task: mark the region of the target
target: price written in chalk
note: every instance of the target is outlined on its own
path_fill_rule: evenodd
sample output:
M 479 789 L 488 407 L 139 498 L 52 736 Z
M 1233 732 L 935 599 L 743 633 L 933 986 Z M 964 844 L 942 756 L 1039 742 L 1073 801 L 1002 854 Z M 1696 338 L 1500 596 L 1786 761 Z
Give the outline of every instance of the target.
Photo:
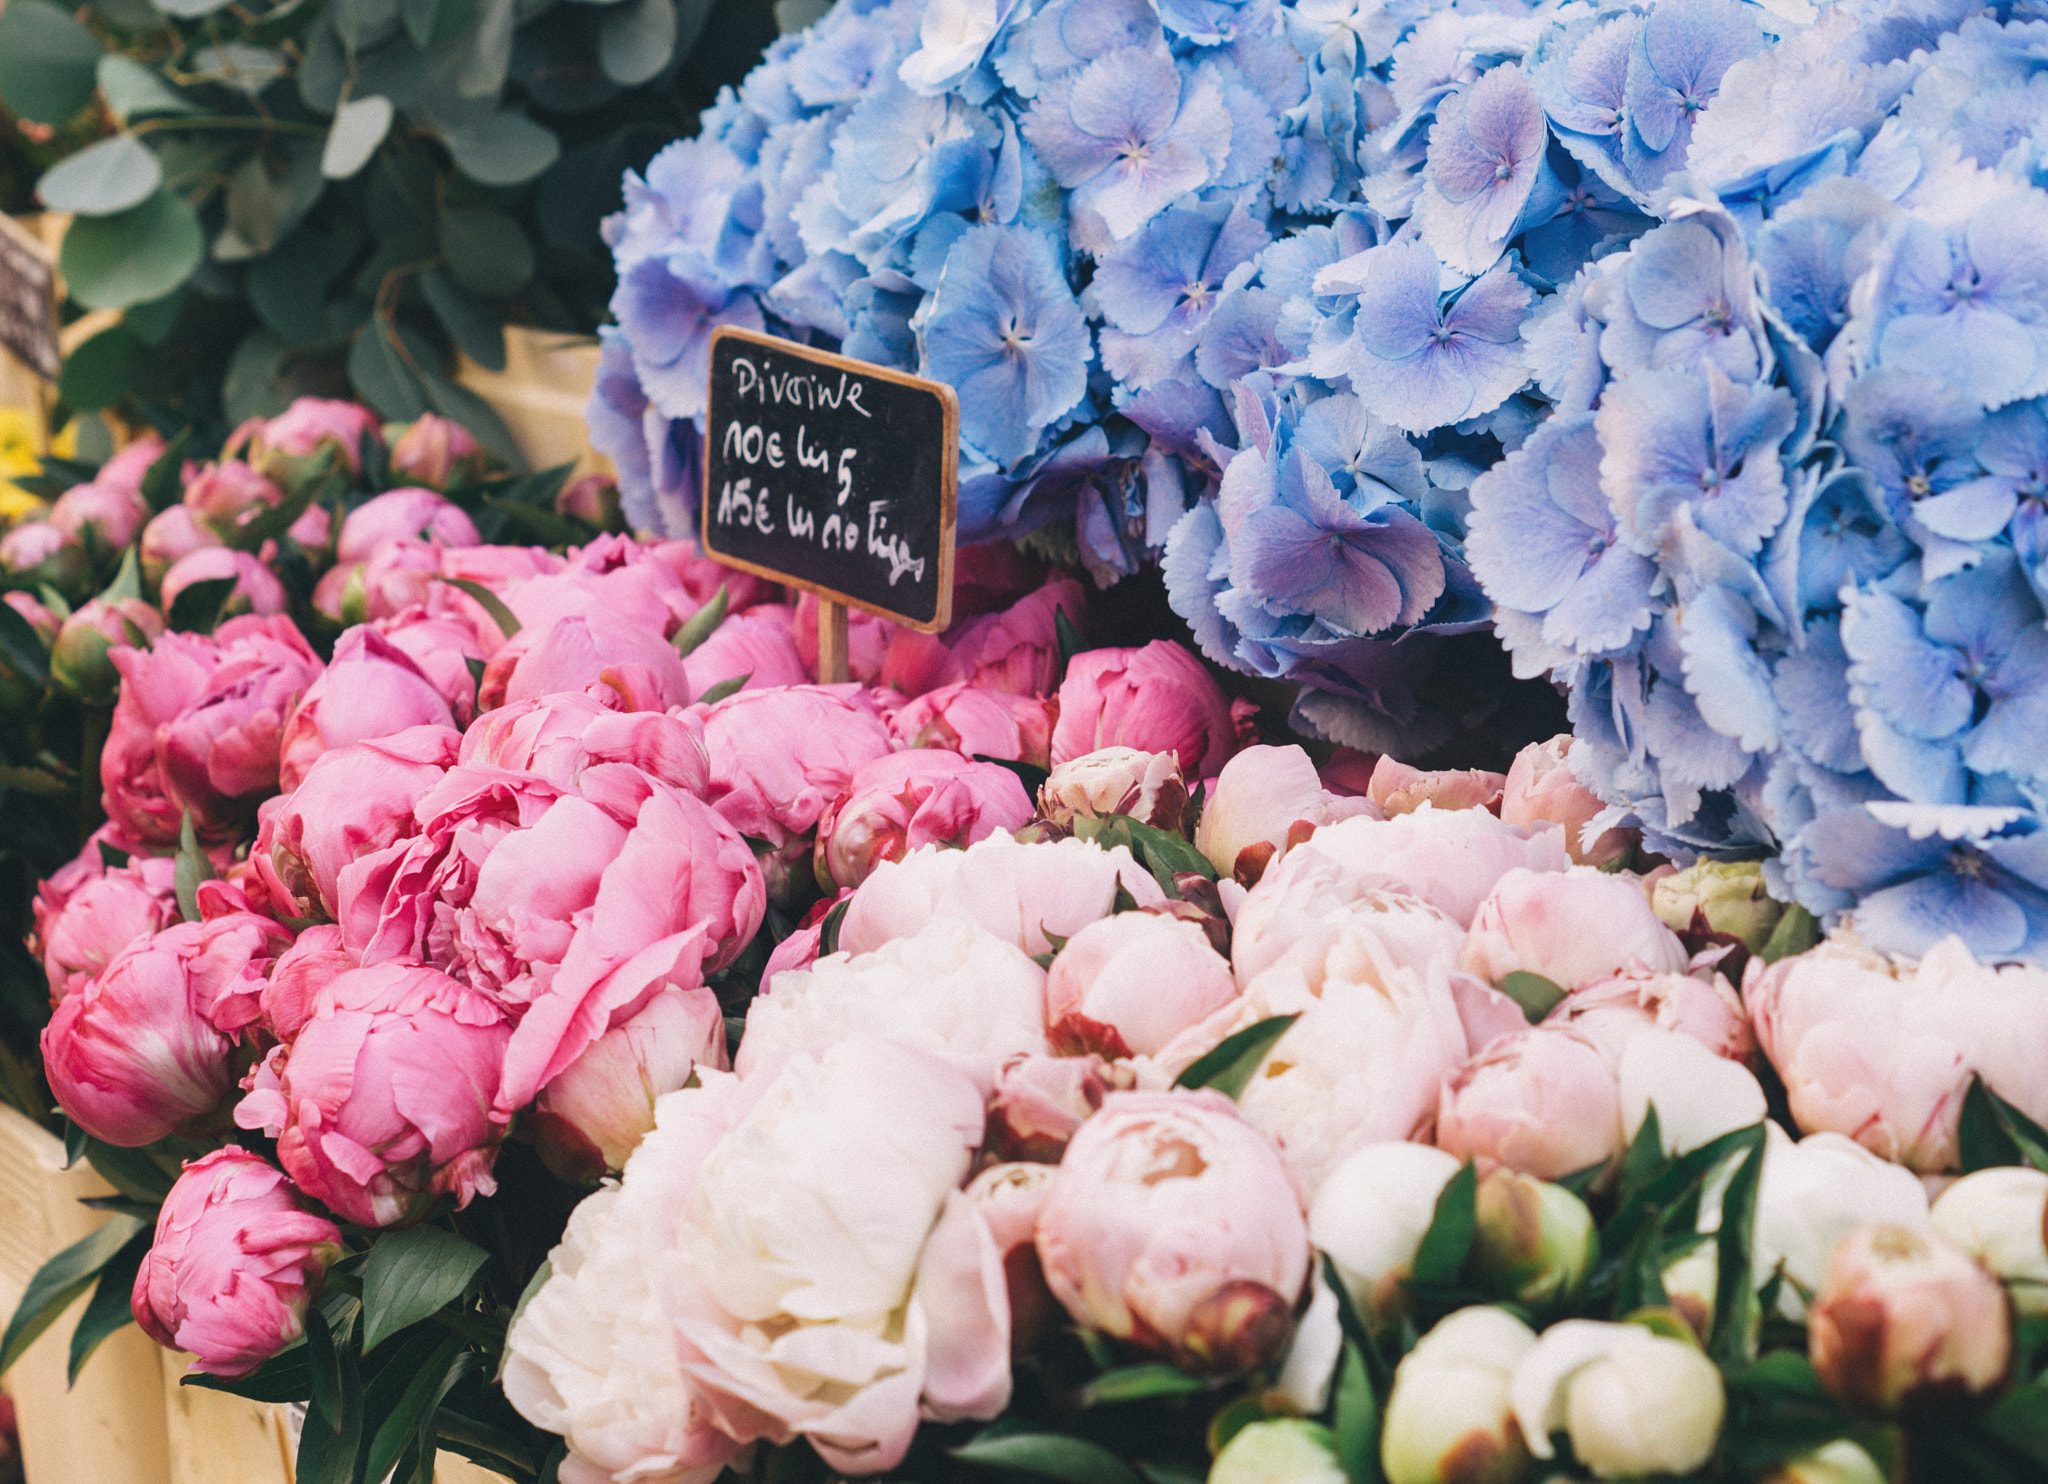
M 704 545 L 719 559 L 928 631 L 937 631 L 949 621 L 957 475 L 957 402 L 947 386 L 778 339 L 727 328 L 718 332 L 711 347 L 704 511 Z

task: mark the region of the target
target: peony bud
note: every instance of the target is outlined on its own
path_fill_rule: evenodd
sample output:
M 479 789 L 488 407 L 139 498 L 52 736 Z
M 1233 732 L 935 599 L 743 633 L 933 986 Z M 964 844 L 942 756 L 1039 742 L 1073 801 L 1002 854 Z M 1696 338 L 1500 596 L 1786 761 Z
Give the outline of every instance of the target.
M 1787 1461 L 1763 1476 L 1757 1484 L 1888 1484 L 1887 1476 L 1862 1447 L 1846 1439 L 1839 1439 L 1820 1448 Z
M 108 655 L 114 646 L 146 647 L 164 632 L 163 616 L 152 606 L 138 598 L 107 600 L 94 598 L 64 621 L 50 655 L 51 674 L 68 692 L 92 705 L 112 705 L 119 687 L 120 676 Z
M 1330 1431 L 1320 1424 L 1298 1418 L 1277 1418 L 1251 1422 L 1237 1431 L 1213 1461 L 1206 1484 L 1344 1484 L 1348 1477 L 1342 1466 Z
M 150 507 L 136 490 L 119 481 L 100 478 L 66 491 L 52 506 L 49 516 L 50 523 L 84 540 L 89 529 L 104 549 L 115 553 L 133 543 L 150 516 Z
M 1379 759 L 1368 782 L 1367 797 L 1389 817 L 1412 812 L 1425 804 L 1444 810 L 1493 807 L 1500 800 L 1505 779 L 1501 774 L 1478 769 L 1421 771 L 1385 755 Z
M 1441 1090 L 1435 1137 L 1440 1147 L 1462 1157 L 1480 1157 L 1552 1181 L 1619 1158 L 1625 1148 L 1616 1078 L 1600 1048 L 1576 1032 L 1541 1026 L 1495 1041 L 1446 1080 Z
M 175 504 L 152 517 L 143 530 L 140 543 L 140 561 L 143 578 L 149 589 L 158 589 L 165 575 L 176 562 L 196 550 L 223 545 L 218 537 L 199 520 L 193 510 L 182 504 Z
M 1655 973 L 1682 973 L 1690 959 L 1679 940 L 1658 920 L 1632 880 L 1581 866 L 1559 873 L 1516 868 L 1501 876 L 1473 917 L 1459 966 L 1497 985 L 1516 971 L 1538 974 L 1567 991 L 1636 967 Z
M 1067 942 L 1051 965 L 1047 985 L 1047 1033 L 1058 1051 L 1092 1050 L 1112 1059 L 1155 1055 L 1172 1039 L 1238 998 L 1229 962 L 1217 953 L 1200 924 L 1153 912 L 1124 912 L 1089 924 Z
M 1407 1308 L 1404 1287 L 1443 1190 L 1462 1165 L 1456 1157 L 1425 1145 L 1398 1140 L 1366 1145 L 1339 1163 L 1317 1188 L 1310 1211 L 1309 1234 L 1314 1246 L 1332 1259 L 1338 1277 L 1359 1314 L 1372 1323 L 1397 1316 Z
M 46 584 L 72 599 L 84 593 L 90 576 L 90 561 L 82 541 L 48 521 L 23 523 L 0 537 L 0 575 L 30 589 Z
M 132 1307 L 137 1323 L 161 1346 L 193 1352 L 192 1370 L 224 1377 L 242 1377 L 302 1336 L 304 1316 L 329 1264 L 343 1254 L 341 1232 L 333 1222 L 309 1209 L 279 1169 L 238 1147 L 227 1147 L 188 1164 L 167 1195 L 158 1216 L 154 1240 L 133 1284 Z
M 1538 1342 L 1531 1328 L 1504 1310 L 1480 1305 L 1454 1312 L 1425 1334 L 1398 1366 L 1381 1433 L 1381 1462 L 1389 1484 L 1514 1484 L 1530 1472 L 1529 1452 L 1516 1421 L 1509 1387 L 1516 1368 Z
M 1370 803 L 1327 794 L 1311 761 L 1300 746 L 1253 746 L 1233 756 L 1216 777 L 1194 835 L 1194 843 L 1222 876 L 1232 876 L 1246 886 L 1254 885 L 1274 860 L 1328 822 L 1374 811 Z
M 1737 938 L 1752 952 L 1762 950 L 1785 909 L 1766 892 L 1761 862 L 1728 862 L 1704 860 L 1686 869 L 1658 879 L 1652 888 L 1651 902 L 1656 915 L 1675 932 L 1713 932 Z
M 1033 810 L 1015 773 L 996 764 L 974 762 L 942 749 L 885 754 L 855 770 L 845 795 L 820 818 L 815 857 L 820 886 L 860 886 L 881 862 L 898 860 L 927 844 L 967 845 L 1001 830 L 1014 829 L 1028 822 Z
M 1574 739 L 1562 734 L 1544 743 L 1526 746 L 1516 755 L 1505 781 L 1498 811 L 1502 820 L 1533 832 L 1552 824 L 1564 826 L 1566 847 L 1574 864 L 1603 867 L 1630 855 L 1640 835 L 1634 829 L 1608 829 L 1589 841 L 1581 842 L 1583 828 L 1605 808 L 1603 802 L 1572 774 L 1566 759 Z
M 172 611 L 180 593 L 194 584 L 232 578 L 235 584 L 219 612 L 228 616 L 250 613 L 266 616 L 282 613 L 289 601 L 281 582 L 250 553 L 220 546 L 199 547 L 176 561 L 162 577 L 159 598 L 166 614 Z
M 1522 1305 L 1541 1306 L 1563 1301 L 1578 1289 L 1597 1252 L 1597 1232 L 1586 1204 L 1565 1187 L 1498 1167 L 1478 1181 L 1476 1225 L 1470 1259 L 1472 1275 L 1494 1296 Z
M 1199 659 L 1182 646 L 1167 640 L 1155 640 L 1143 647 L 1095 649 L 1074 657 L 1059 691 L 1059 721 L 1051 740 L 1051 759 L 1055 766 L 1107 746 L 1123 746 L 1174 754 L 1185 777 L 1214 778 L 1238 746 L 1229 704 Z
M 459 424 L 429 412 L 405 429 L 390 446 L 390 466 L 393 472 L 421 485 L 441 490 L 453 482 L 480 475 L 486 462 L 475 437 Z
M 1123 815 L 1164 830 L 1181 830 L 1189 801 L 1186 783 L 1172 754 L 1145 752 L 1126 747 L 1108 747 L 1077 757 L 1054 768 L 1037 791 L 1040 816 L 1069 831 L 1076 820 Z
M 726 1070 L 724 1023 L 716 995 L 701 985 L 693 990 L 663 990 L 632 1018 L 606 1032 L 543 1088 L 525 1122 L 544 1164 L 559 1177 L 570 1182 L 592 1182 L 607 1171 L 617 1173 L 654 1124 L 656 1099 L 689 1083 L 700 1065 Z
M 2048 1174 L 2026 1167 L 1995 1167 L 1964 1176 L 1940 1195 L 1930 1212 L 1933 1228 L 1979 1261 L 2006 1284 L 2019 1314 L 2028 1318 L 2048 1315 L 2048 1218 Z
M 262 474 L 239 460 L 229 460 L 204 467 L 185 487 L 181 503 L 216 533 L 228 534 L 266 510 L 278 506 L 284 498 L 277 486 Z
M 569 484 L 556 497 L 556 509 L 559 514 L 580 520 L 604 530 L 625 530 L 620 490 L 615 479 L 601 473 L 581 476 Z
M 1824 1285 L 1814 1299 L 1808 1317 L 1808 1354 L 1822 1383 L 1845 1404 L 1880 1416 L 1939 1411 L 1990 1393 L 2005 1383 L 2013 1358 L 2011 1307 L 2000 1283 L 1960 1247 L 1943 1236 L 1900 1226 L 1872 1223 L 1854 1229 L 1835 1250 Z
M 1690 1474 L 1712 1456 L 1727 1405 L 1721 1373 L 1693 1342 L 1660 1336 L 1641 1326 L 1574 1319 L 1550 1327 L 1517 1366 L 1510 1386 L 1514 1408 L 1530 1451 L 1543 1460 L 1554 1456 L 1551 1434 L 1566 1431 L 1578 1461 L 1601 1479 L 1651 1474 Z

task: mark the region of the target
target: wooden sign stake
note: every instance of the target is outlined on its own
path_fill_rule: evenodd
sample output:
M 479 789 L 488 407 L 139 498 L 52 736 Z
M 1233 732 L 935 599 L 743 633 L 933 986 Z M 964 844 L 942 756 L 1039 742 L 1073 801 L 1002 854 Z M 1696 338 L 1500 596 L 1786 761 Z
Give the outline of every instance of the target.
M 818 679 L 821 684 L 843 683 L 849 679 L 848 635 L 848 610 L 845 604 L 821 598 L 818 613 L 819 637 Z

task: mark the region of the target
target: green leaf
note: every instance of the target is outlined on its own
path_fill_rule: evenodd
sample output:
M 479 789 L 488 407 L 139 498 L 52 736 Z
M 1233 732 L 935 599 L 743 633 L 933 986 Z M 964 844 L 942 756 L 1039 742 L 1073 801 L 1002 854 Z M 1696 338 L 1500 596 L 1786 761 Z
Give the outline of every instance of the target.
M 461 171 L 475 181 L 486 186 L 517 186 L 538 176 L 561 155 L 559 139 L 553 132 L 520 112 L 451 110 L 448 117 L 435 117 L 441 137 Z
M 1985 1428 L 2001 1441 L 2026 1455 L 2037 1464 L 2048 1465 L 2048 1387 L 2038 1383 L 2013 1388 L 1985 1416 Z
M 196 19 L 212 13 L 227 4 L 231 0 L 151 0 L 157 9 L 181 19 Z
M 2016 1107 L 1997 1095 L 1979 1075 L 1974 1075 L 1963 1106 L 1959 1135 L 1965 1173 L 1994 1165 L 2028 1164 L 2039 1170 L 2048 1170 L 2048 1134 Z
M 1055 625 L 1060 664 L 1062 672 L 1074 655 L 1085 651 L 1087 647 L 1079 631 L 1068 616 L 1063 606 L 1058 606 L 1055 612 Z
M 1646 1109 L 1644 1120 L 1624 1156 L 1619 1176 L 1617 1191 L 1619 1202 L 1626 1203 L 1668 1163 L 1662 1147 L 1660 1121 L 1656 1106 L 1652 1102 Z
M 173 631 L 210 634 L 219 623 L 222 611 L 235 589 L 238 579 L 233 576 L 196 582 L 179 591 L 166 616 L 167 627 Z
M 1710 1356 L 1726 1370 L 1747 1360 L 1760 1313 L 1756 1290 L 1752 1280 L 1753 1242 L 1759 1192 L 1767 1144 L 1765 1127 L 1761 1123 L 1753 1128 L 1754 1142 L 1723 1195 L 1721 1225 L 1717 1238 L 1717 1273 L 1714 1318 L 1707 1348 Z
M 1338 1458 L 1350 1484 L 1379 1484 L 1381 1476 L 1379 1462 L 1379 1408 L 1364 1357 L 1356 1342 L 1346 1339 L 1334 1390 L 1331 1427 Z
M 461 1296 L 473 1276 L 488 1258 L 486 1251 L 439 1227 L 423 1225 L 381 1237 L 371 1250 L 363 1271 L 364 1351 L 371 1351 L 392 1334 L 428 1316 Z
M 716 593 L 677 629 L 672 641 L 680 656 L 686 657 L 695 651 L 717 628 L 724 620 L 729 608 L 729 585 L 722 582 Z
M 222 1378 L 200 1373 L 189 1373 L 181 1378 L 182 1384 L 220 1391 L 262 1403 L 277 1404 L 309 1400 L 312 1393 L 310 1348 L 302 1341 L 279 1353 L 249 1375 L 241 1378 Z
M 1192 1088 L 1212 1087 L 1235 1099 L 1274 1045 L 1301 1016 L 1297 1013 L 1266 1018 L 1226 1039 L 1187 1068 L 1175 1081 L 1175 1087 Z
M 83 1293 L 145 1225 L 135 1217 L 115 1215 L 93 1232 L 49 1259 L 31 1278 L 0 1342 L 0 1374 L 10 1368 L 76 1298 Z
M 1819 922 L 1813 914 L 1801 905 L 1795 903 L 1787 906 L 1758 955 L 1766 964 L 1807 951 L 1820 941 L 1821 933 Z
M 1515 970 L 1505 976 L 1497 987 L 1519 1006 L 1530 1023 L 1540 1022 L 1565 996 L 1566 991 L 1552 980 L 1529 971 Z
M 155 70 L 120 53 L 108 52 L 99 57 L 95 71 L 98 87 L 109 108 L 124 126 L 133 120 L 148 115 L 179 115 L 202 112 L 201 108 L 163 80 Z
M 492 592 L 481 584 L 469 579 L 446 577 L 436 579 L 462 591 L 479 604 L 508 640 L 519 632 L 520 624 L 509 608 Z
M 1469 1160 L 1451 1178 L 1437 1198 L 1430 1223 L 1412 1266 L 1412 1281 L 1416 1286 L 1446 1287 L 1455 1284 L 1471 1250 L 1476 1228 L 1476 1196 L 1478 1179 L 1476 1165 Z
M 351 1332 L 335 1337 L 324 1314 L 318 1308 L 307 1311 L 305 1327 L 313 1380 L 311 1403 L 301 1436 L 296 1463 L 296 1484 L 353 1484 L 362 1431 L 362 1398 L 357 1352 Z
M 195 895 L 198 885 L 215 877 L 210 859 L 198 845 L 189 809 L 183 812 L 180 833 L 180 846 L 175 860 L 174 873 L 175 894 L 183 920 L 189 922 L 198 921 L 200 914 Z
M 156 154 L 132 135 L 123 132 L 97 142 L 59 162 L 37 181 L 37 194 L 49 209 L 88 216 L 110 215 L 133 208 L 151 196 L 163 182 L 163 173 Z
M 1092 1407 L 1164 1396 L 1189 1395 L 1207 1390 L 1207 1382 L 1172 1365 L 1164 1363 L 1145 1363 L 1121 1368 L 1104 1373 L 1084 1387 L 1080 1395 L 1082 1407 Z
M 819 957 L 828 957 L 838 951 L 838 937 L 845 916 L 851 904 L 851 897 L 835 904 L 828 912 L 821 925 L 819 948 Z
M 430 409 L 417 375 L 400 354 L 382 316 L 372 318 L 356 335 L 348 358 L 348 378 L 361 397 L 389 421 L 412 422 Z
M 126 1148 L 108 1144 L 81 1132 L 80 1151 L 92 1168 L 126 1197 L 153 1206 L 160 1204 L 167 1195 L 175 1181 L 179 1161 L 173 1156 L 169 1170 L 150 1151 L 150 1147 Z
M 91 100 L 102 46 L 65 11 L 43 0 L 17 0 L 0 11 L 0 101 L 22 118 L 53 126 L 64 124 Z
M 1217 875 L 1211 863 L 1184 838 L 1122 815 L 1076 819 L 1075 833 L 1108 849 L 1123 844 L 1138 862 L 1146 867 L 1167 895 L 1178 899 L 1179 889 L 1174 877 L 1181 873 L 1193 872 L 1213 881 Z
M 400 0 L 400 14 L 408 34 L 417 48 L 424 51 L 452 38 L 466 26 L 476 13 L 478 0 Z
M 386 1479 L 419 1430 L 423 1414 L 431 1407 L 437 1408 L 455 1359 L 463 1352 L 465 1341 L 458 1335 L 423 1331 L 411 1337 L 399 1351 L 391 1356 L 364 1392 L 365 1427 L 372 1433 L 362 1476 L 367 1482 Z
M 751 678 L 751 672 L 740 676 L 730 677 L 707 688 L 696 700 L 695 704 L 712 705 L 740 691 Z
M 508 296 L 518 292 L 531 280 L 535 266 L 534 250 L 525 232 L 512 217 L 490 208 L 443 208 L 438 217 L 441 250 L 451 276 L 465 290 L 488 298 Z
M 140 1265 L 150 1249 L 154 1235 L 153 1224 L 145 1223 L 102 1269 L 90 1301 L 77 1322 L 71 1338 L 67 1366 L 67 1383 L 75 1384 L 82 1369 L 103 1340 L 133 1321 L 132 1292 Z
M 1137 1474 L 1115 1455 L 1095 1444 L 1066 1435 L 1050 1433 L 1010 1433 L 991 1437 L 987 1433 L 950 1451 L 953 1458 L 1002 1470 L 1065 1481 L 1069 1484 L 1141 1484 Z
M 48 653 L 39 634 L 33 625 L 11 605 L 0 602 L 0 661 L 17 674 L 38 686 L 46 682 L 49 676 Z
M 389 99 L 374 94 L 345 102 L 335 113 L 321 156 L 321 172 L 327 179 L 340 180 L 352 178 L 366 165 L 389 132 L 394 116 L 394 109 Z
M 160 345 L 175 327 L 185 302 L 184 289 L 179 289 L 157 300 L 131 307 L 123 314 L 123 324 L 144 346 L 153 347 Z
M 676 48 L 678 21 L 674 0 L 631 0 L 608 8 L 598 23 L 598 52 L 600 67 L 606 77 L 624 86 L 634 87 L 652 80 L 668 66 Z
M 54 773 L 37 768 L 0 764 L 0 789 L 8 789 L 38 797 L 60 797 L 70 792 L 69 785 Z
M 160 298 L 177 288 L 199 266 L 204 254 L 204 239 L 196 216 L 182 198 L 161 187 L 140 205 L 114 215 L 75 218 L 64 234 L 59 265 L 72 297 L 91 309 L 122 308 Z M 23 0 L 23 4 L 39 4 L 41 0 Z
M 129 393 L 139 378 L 147 360 L 147 347 L 124 325 L 116 325 L 81 342 L 64 361 L 58 385 L 59 394 L 67 404 L 78 411 L 93 411 L 114 405 Z
M 103 871 L 116 871 L 126 866 L 131 858 L 130 853 L 114 846 L 106 840 L 96 841 Z M 76 1131 L 83 1139 L 83 1130 Z
M 507 1331 L 516 1326 L 531 1300 L 552 1277 L 551 1259 L 543 1259 L 523 1289 L 507 1323 Z
M 140 491 L 152 510 L 159 513 L 180 500 L 182 493 L 182 468 L 185 451 L 192 438 L 192 430 L 189 426 L 167 443 L 163 451 L 147 470 L 141 483 Z
M 423 295 L 439 321 L 460 349 L 485 369 L 500 372 L 505 369 L 506 355 L 502 320 L 496 312 L 466 295 L 451 282 L 447 274 L 437 267 L 422 274 L 419 281 Z

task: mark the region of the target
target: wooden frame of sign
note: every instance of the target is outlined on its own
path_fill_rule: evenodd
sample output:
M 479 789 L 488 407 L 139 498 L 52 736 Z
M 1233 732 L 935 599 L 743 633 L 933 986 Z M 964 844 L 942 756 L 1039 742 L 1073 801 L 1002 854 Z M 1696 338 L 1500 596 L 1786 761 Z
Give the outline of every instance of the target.
M 8 215 L 0 214 L 0 406 L 23 406 L 35 425 L 34 443 L 39 454 L 47 450 L 48 432 L 47 421 L 64 352 L 57 323 L 58 278 L 55 253 L 44 241 Z
M 715 330 L 709 348 L 701 531 L 704 550 L 719 562 L 816 594 L 820 600 L 820 680 L 845 679 L 846 609 L 858 608 L 922 632 L 936 633 L 950 625 L 956 538 L 959 414 L 955 391 L 942 383 L 729 325 Z

